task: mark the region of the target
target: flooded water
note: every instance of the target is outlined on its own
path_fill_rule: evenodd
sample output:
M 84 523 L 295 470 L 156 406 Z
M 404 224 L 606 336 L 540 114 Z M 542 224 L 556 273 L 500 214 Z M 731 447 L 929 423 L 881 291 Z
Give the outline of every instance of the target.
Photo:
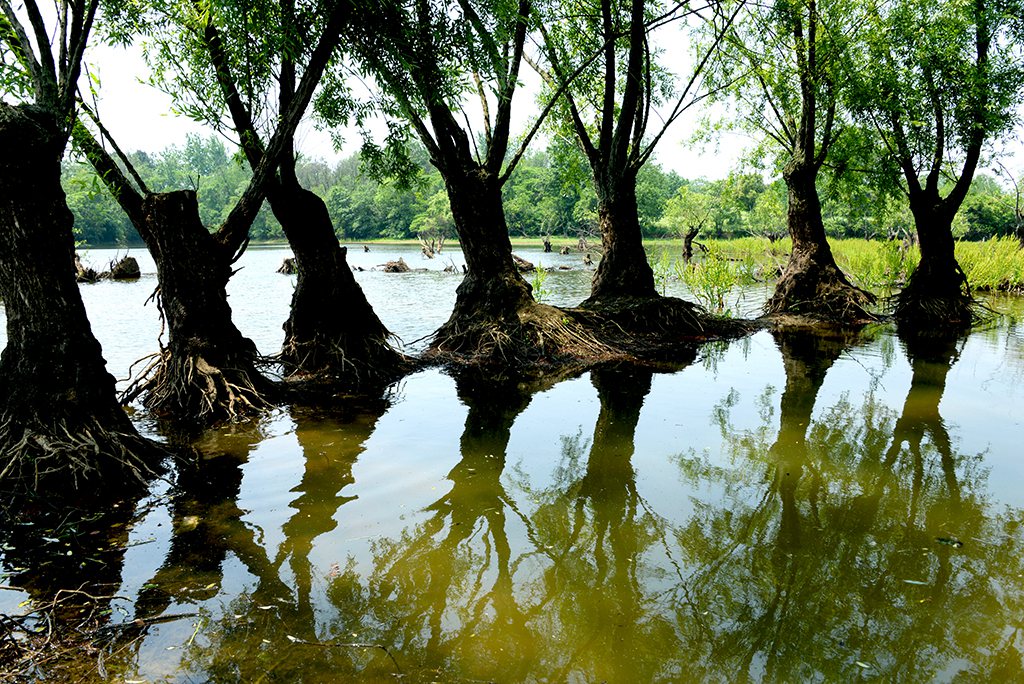
M 70 590 L 95 612 L 89 642 L 70 662 L 42 662 L 32 676 L 55 681 L 286 682 L 366 681 L 625 682 L 668 681 L 1024 681 L 1024 326 L 1018 301 L 992 302 L 1010 313 L 964 339 L 914 344 L 881 327 L 847 338 L 761 332 L 741 341 L 707 345 L 669 374 L 618 365 L 537 385 L 426 370 L 406 378 L 385 398 L 324 407 L 284 407 L 257 423 L 211 431 L 200 440 L 204 472 L 157 483 L 147 496 L 106 511 L 77 511 L 0 528 L 0 613 L 12 617 L 52 603 L 60 590 Z M 409 249 L 350 249 L 351 262 L 368 268 L 399 255 L 426 272 L 356 274 L 382 320 L 411 347 L 447 317 L 459 278 L 440 271 L 449 257 L 427 262 Z M 160 324 L 153 306 L 142 307 L 156 283 L 145 258 L 139 283 L 82 286 L 93 324 L 113 371 L 124 378 L 132 361 L 155 350 Z M 293 279 L 274 273 L 285 252 L 252 249 L 230 288 L 237 325 L 269 354 L 280 344 Z M 591 274 L 577 267 L 579 257 L 521 252 L 554 268 L 564 259 L 576 269 L 551 272 L 544 284 L 552 304 L 574 304 L 585 296 Z M 58 629 L 67 611 L 56 611 L 41 630 Z M 747 293 L 738 306 L 756 309 L 758 293 Z

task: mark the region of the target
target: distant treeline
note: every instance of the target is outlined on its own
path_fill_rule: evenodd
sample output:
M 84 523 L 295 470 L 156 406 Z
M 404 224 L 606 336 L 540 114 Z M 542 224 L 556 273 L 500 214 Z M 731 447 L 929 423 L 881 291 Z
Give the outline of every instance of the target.
M 456 235 L 441 175 L 430 166 L 422 150 L 415 157 L 421 172 L 405 187 L 393 181 L 380 181 L 365 172 L 358 156 L 345 158 L 333 166 L 319 159 L 300 161 L 297 170 L 300 183 L 324 198 L 339 238 L 350 241 L 415 238 L 422 233 Z M 675 237 L 692 227 L 699 228 L 701 237 L 732 238 L 746 235 L 785 236 L 786 189 L 782 181 L 766 182 L 759 173 L 734 173 L 724 180 L 687 179 L 652 162 L 642 168 L 637 183 L 640 222 L 646 237 Z M 524 159 L 504 188 L 504 206 L 512 235 L 598 235 L 596 198 L 585 161 L 573 147 L 553 145 Z M 190 135 L 182 146 L 172 146 L 154 155 L 139 151 L 129 156 L 152 191 L 196 188 L 202 220 L 213 229 L 221 223 L 249 181 L 251 170 L 218 139 Z M 904 201 L 875 194 L 867 180 L 862 188 L 822 189 L 826 232 L 833 237 L 885 238 L 906 236 L 913 232 L 913 221 Z M 63 183 L 79 240 L 90 246 L 142 245 L 130 222 L 87 164 L 74 158 L 64 163 Z M 958 238 L 972 240 L 1014 234 L 1016 197 L 988 175 L 977 176 L 953 230 Z M 265 205 L 251 229 L 254 241 L 284 241 L 280 226 Z

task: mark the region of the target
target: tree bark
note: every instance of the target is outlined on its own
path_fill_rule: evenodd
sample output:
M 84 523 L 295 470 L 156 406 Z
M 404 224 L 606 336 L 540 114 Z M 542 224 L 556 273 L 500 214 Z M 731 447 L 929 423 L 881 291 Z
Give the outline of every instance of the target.
M 285 338 L 281 358 L 288 374 L 293 378 L 327 377 L 346 386 L 359 387 L 386 384 L 395 379 L 407 365 L 405 357 L 388 344 L 389 332 L 374 312 L 347 264 L 347 250 L 340 245 L 323 199 L 296 184 L 275 183 L 267 194 L 272 209 L 281 224 L 294 256 L 298 272 L 288 320 L 284 324 Z
M 910 204 L 915 223 L 921 258 L 906 286 L 897 296 L 894 314 L 899 328 L 905 331 L 925 331 L 938 327 L 960 328 L 969 326 L 974 322 L 973 301 L 967 279 L 955 256 L 955 243 L 952 233 L 952 224 L 955 213 L 939 198 L 938 192 L 911 191 Z
M 635 175 L 628 172 L 619 174 L 608 172 L 609 177 L 598 178 L 595 184 L 598 197 L 598 218 L 604 253 L 594 277 L 589 304 L 603 299 L 622 297 L 658 298 L 653 274 L 642 243 L 642 234 L 639 222 Z
M 685 263 L 687 264 L 691 263 L 693 256 L 693 247 L 694 241 L 700 231 L 700 226 L 690 226 L 684 233 L 683 238 L 684 242 L 682 255 Z
M 497 176 L 480 167 L 451 171 L 452 163 L 443 173 L 455 226 L 466 261 L 466 275 L 457 290 L 456 301 L 450 319 L 435 333 L 432 350 L 457 353 L 467 351 L 479 346 L 480 336 L 520 326 L 519 311 L 533 303 L 531 286 L 521 277 L 512 258 L 512 250 L 503 208 L 500 185 Z
M 129 392 L 129 399 L 144 391 L 144 405 L 156 414 L 200 425 L 235 419 L 267 407 L 264 397 L 274 388 L 255 368 L 258 355 L 255 345 L 234 326 L 225 288 L 231 273 L 230 260 L 223 247 L 201 222 L 195 191 L 182 191 L 148 194 L 143 200 L 142 219 L 136 225 L 156 264 L 160 286 L 160 306 L 168 326 L 168 346 L 162 351 L 157 368 Z
M 26 478 L 37 483 L 44 478 L 69 478 L 75 486 L 125 474 L 141 479 L 160 452 L 157 446 L 140 437 L 117 401 L 114 378 L 107 372 L 100 345 L 92 332 L 74 275 L 73 219 L 60 184 L 60 161 L 66 142 L 53 115 L 33 106 L 12 107 L 0 102 L 0 203 L 0 295 L 6 308 L 8 341 L 0 360 L 0 481 L 5 486 Z
M 852 285 L 836 264 L 825 234 L 820 201 L 816 189 L 817 165 L 793 160 L 787 166 L 783 174 L 788 190 L 788 229 L 793 242 L 790 258 L 772 296 L 765 305 L 765 313 L 792 313 L 845 322 L 865 321 L 872 318 L 862 307 L 874 300 L 872 295 Z
M 256 347 L 235 328 L 227 301 L 226 286 L 231 274 L 231 257 L 247 237 L 248 218 L 240 220 L 214 236 L 202 225 L 194 191 L 151 193 L 144 187 L 137 191 L 113 159 L 84 126 L 74 128 L 75 141 L 131 221 L 157 264 L 160 287 L 158 305 L 169 329 L 169 347 L 161 350 L 156 363 L 147 368 L 125 393 L 127 402 L 142 394 L 144 406 L 161 416 L 199 426 L 236 418 L 270 406 L 260 395 L 273 387 L 255 369 Z

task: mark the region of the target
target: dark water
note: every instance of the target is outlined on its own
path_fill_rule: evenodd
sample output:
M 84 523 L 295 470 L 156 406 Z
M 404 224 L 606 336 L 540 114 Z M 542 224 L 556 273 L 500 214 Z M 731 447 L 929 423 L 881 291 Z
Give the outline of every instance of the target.
M 258 422 L 210 432 L 200 442 L 205 472 L 156 484 L 148 496 L 107 511 L 81 511 L 0 530 L 0 614 L 17 615 L 52 600 L 61 588 L 103 597 L 90 649 L 80 649 L 71 663 L 46 664 L 38 673 L 59 681 L 417 681 L 580 682 L 699 681 L 1024 681 L 1024 409 L 1024 327 L 1009 315 L 963 339 L 908 345 L 883 328 L 845 339 L 761 333 L 735 343 L 708 345 L 671 374 L 618 366 L 535 385 L 424 371 L 405 379 L 387 398 L 325 408 L 287 407 Z M 407 251 L 406 260 L 435 270 L 401 275 L 361 272 L 360 280 L 385 322 L 410 343 L 446 318 L 459 280 Z M 151 276 L 134 285 L 102 284 L 82 289 L 112 369 L 124 377 L 130 362 L 154 349 L 160 321 L 141 305 L 156 283 Z M 279 343 L 292 281 L 272 272 L 283 257 L 281 250 L 255 250 L 233 283 L 231 300 L 240 328 L 269 353 Z M 590 274 L 576 270 L 549 275 L 550 302 L 575 303 L 585 294 Z M 386 255 L 352 250 L 353 262 L 374 266 Z M 1018 315 L 1024 308 L 1008 299 L 993 304 Z

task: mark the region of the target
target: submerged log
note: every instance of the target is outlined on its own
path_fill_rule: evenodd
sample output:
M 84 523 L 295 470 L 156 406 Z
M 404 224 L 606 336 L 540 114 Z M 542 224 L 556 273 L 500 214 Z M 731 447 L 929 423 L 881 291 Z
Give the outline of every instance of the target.
M 279 273 L 289 275 L 297 275 L 298 270 L 295 259 L 290 257 L 284 259 L 282 264 L 277 271 Z
M 122 258 L 111 262 L 108 274 L 109 278 L 113 280 L 134 280 L 141 277 L 141 270 L 137 261 L 134 257 L 126 256 Z
M 532 272 L 535 270 L 535 266 L 530 262 L 514 254 L 513 253 L 512 258 L 519 272 Z
M 75 254 L 74 258 L 75 276 L 78 283 L 94 283 L 101 279 L 101 274 L 94 269 L 86 266 L 82 263 L 79 255 Z
M 405 273 L 411 271 L 411 268 L 405 263 L 403 258 L 400 257 L 397 261 L 389 261 L 381 266 L 381 270 L 387 273 Z

